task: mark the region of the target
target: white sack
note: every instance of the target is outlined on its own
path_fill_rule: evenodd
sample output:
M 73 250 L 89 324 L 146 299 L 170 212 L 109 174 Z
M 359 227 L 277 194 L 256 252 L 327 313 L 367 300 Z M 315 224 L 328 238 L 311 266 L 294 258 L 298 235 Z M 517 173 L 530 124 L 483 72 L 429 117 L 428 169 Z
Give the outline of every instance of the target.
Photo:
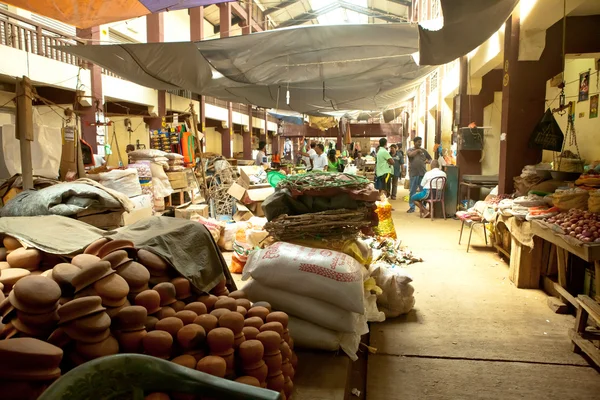
M 384 322 L 386 318 L 385 312 L 379 311 L 377 304 L 377 295 L 366 292 L 365 295 L 365 316 L 368 322 Z
M 266 286 L 255 280 L 246 284 L 242 290 L 251 302 L 264 301 L 270 303 L 273 309 L 286 312 L 288 314 L 302 319 L 328 329 L 336 331 L 353 333 L 356 328 L 356 321 L 358 314 L 347 311 L 326 302 L 270 287 Z
M 384 292 L 377 297 L 377 303 L 380 307 L 387 317 L 396 317 L 400 315 L 408 313 L 414 306 L 415 302 L 414 293 L 414 288 L 410 283 L 412 279 L 405 269 L 399 268 L 391 268 L 387 267 L 381 263 L 375 263 L 370 267 L 371 276 L 375 278 L 377 284 Z
M 364 313 L 362 266 L 352 257 L 335 251 L 324 249 L 315 249 L 282 242 L 278 242 L 267 248 L 252 253 L 249 257 L 241 279 L 246 280 L 251 277 L 269 287 L 275 287 L 304 296 L 325 301 L 346 310 L 361 314 Z
M 99 181 L 102 185 L 127 195 L 129 198 L 138 196 L 142 194 L 141 186 L 139 180 L 137 169 L 133 168 L 129 168 L 124 170 L 114 170 L 104 173 L 99 173 Z
M 166 174 L 162 165 L 154 162 L 150 162 L 150 168 L 152 173 L 153 193 L 155 199 L 162 199 L 168 196 L 173 193 L 173 190 L 167 175 Z
M 60 165 L 62 154 L 62 132 L 60 127 L 52 127 L 44 124 L 38 111 L 35 107 L 33 110 L 33 130 L 34 140 L 31 144 L 33 175 L 42 176 L 48 178 L 56 179 L 59 174 Z M 2 128 L 2 148 L 4 156 L 4 161 L 10 177 L 21 172 L 20 142 L 15 137 L 15 130 L 16 128 L 14 124 L 5 124 Z

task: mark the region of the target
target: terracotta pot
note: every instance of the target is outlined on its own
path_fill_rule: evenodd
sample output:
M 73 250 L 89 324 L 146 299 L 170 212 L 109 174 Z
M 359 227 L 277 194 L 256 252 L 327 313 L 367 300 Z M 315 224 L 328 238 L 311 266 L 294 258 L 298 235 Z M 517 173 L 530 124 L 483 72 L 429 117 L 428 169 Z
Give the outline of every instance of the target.
M 105 244 L 109 242 L 109 238 L 101 238 L 97 240 L 88 245 L 84 251 L 84 254 L 89 254 L 97 256 L 99 251 Z
M 235 381 L 239 383 L 241 383 L 252 386 L 256 387 L 260 387 L 260 383 L 257 378 L 250 376 L 244 376 L 237 378 Z
M 136 331 L 145 329 L 145 324 L 147 316 L 147 310 L 141 306 L 129 306 L 121 309 L 115 316 L 112 321 L 112 329 L 127 332 L 132 331 Z
M 102 261 L 106 261 L 111 263 L 111 267 L 116 270 L 121 266 L 129 262 L 133 261 L 129 256 L 128 252 L 124 250 L 118 250 L 109 254 L 102 258 Z
M 194 324 L 197 324 L 203 327 L 207 334 L 218 326 L 218 321 L 217 317 L 214 316 L 209 314 L 202 314 L 204 315 L 200 315 L 194 320 Z
M 148 315 L 154 314 L 161 309 L 160 304 L 160 294 L 153 290 L 146 290 L 138 294 L 135 298 L 135 304 L 146 308 Z
M 88 254 L 81 254 L 76 256 L 71 260 L 71 264 L 72 264 L 80 268 L 86 268 L 101 261 L 102 260 L 98 257 L 94 255 Z
M 272 311 L 272 307 L 270 303 L 264 301 L 254 302 L 252 308 L 259 307 L 263 307 L 267 309 L 270 313 Z
M 173 337 L 177 337 L 178 332 L 184 325 L 182 321 L 178 318 L 174 317 L 168 317 L 158 321 L 155 326 L 155 330 L 159 330 L 168 332 Z
M 222 317 L 220 316 L 233 312 L 228 309 L 224 308 L 219 308 L 221 309 L 214 309 L 210 314 L 218 318 Z
M 292 378 L 288 377 L 285 377 L 285 373 L 284 376 L 284 392 L 288 400 L 290 397 L 292 395 L 294 386 L 293 383 Z
M 169 305 L 177 312 L 182 311 L 185 309 L 185 305 L 186 305 L 183 301 L 177 300 L 177 301 Z
M 103 245 L 97 252 L 98 257 L 103 258 L 109 254 L 115 251 L 120 250 L 125 250 L 131 254 L 135 254 L 135 250 L 133 242 L 126 240 L 113 240 Z
M 182 300 L 191 297 L 191 286 L 190 282 L 187 278 L 181 277 L 177 277 L 170 281 L 175 286 L 176 290 L 176 296 L 178 300 Z
M 219 326 L 230 329 L 236 335 L 241 333 L 245 323 L 244 318 L 242 315 L 236 312 L 232 312 L 222 315 L 219 319 Z
M 147 334 L 147 331 L 144 329 L 142 330 L 133 331 L 129 332 L 122 332 L 118 333 L 117 338 L 119 342 L 120 348 L 120 353 L 142 353 L 143 349 L 142 343 L 144 338 Z
M 117 340 L 112 336 L 108 336 L 106 339 L 98 343 L 94 343 L 90 344 L 81 342 L 76 342 L 75 349 L 78 354 L 86 360 L 90 360 L 110 355 L 117 354 L 119 351 L 119 345 Z
M 245 320 L 244 322 L 244 326 L 250 326 L 260 330 L 260 327 L 264 324 L 263 320 L 259 317 L 250 317 L 247 315 Z
M 228 297 L 224 297 L 224 298 L 217 300 L 217 301 L 214 306 L 215 309 L 227 309 L 231 311 L 237 311 L 237 305 L 236 300 Z
M 242 306 L 237 306 L 237 308 L 236 312 L 240 314 L 245 318 L 245 317 L 247 314 L 247 309 Z
M 281 338 L 279 334 L 273 331 L 265 331 L 257 334 L 257 340 L 260 340 L 262 342 L 265 349 L 265 356 L 273 355 L 276 354 L 280 354 L 279 345 L 280 347 Z
M 145 327 L 148 332 L 151 331 L 155 330 L 155 326 L 159 319 L 153 316 L 148 316 L 145 321 Z
M 206 353 L 204 349 L 203 348 L 199 348 L 200 349 L 189 350 L 187 352 L 186 350 L 184 354 L 193 356 L 196 360 L 197 361 L 199 361 L 206 356 Z
M 152 288 L 159 293 L 161 300 L 161 306 L 167 306 L 176 302 L 177 301 L 176 296 L 176 292 L 175 287 L 172 283 L 168 282 L 164 282 L 156 285 Z
M 247 314 L 247 318 L 255 317 L 259 317 L 264 322 L 266 318 L 270 312 L 267 308 L 260 306 L 253 306 L 253 307 L 249 309 Z
M 267 388 L 274 391 L 279 392 L 284 391 L 285 379 L 280 370 L 279 373 L 271 375 L 270 373 L 268 377 L 267 378 Z
M 61 348 L 65 348 L 71 344 L 72 340 L 68 334 L 64 330 L 62 327 L 59 327 L 53 331 L 48 337 L 46 341 L 49 343 Z
M 64 326 L 75 330 L 85 335 L 95 335 L 100 333 L 104 333 L 111 325 L 111 319 L 106 312 L 100 312 L 84 317 L 76 319 Z
M 75 288 L 75 293 L 76 293 L 82 290 L 100 280 L 110 275 L 116 273 L 111 267 L 109 262 L 104 261 L 100 261 L 96 263 L 83 268 L 80 272 L 75 275 L 72 279 L 72 283 Z
M 285 342 L 280 342 L 280 350 L 282 354 L 283 359 L 286 360 L 291 360 L 292 356 L 292 351 L 289 347 L 289 345 Z
M 174 309 L 168 306 L 164 306 L 156 313 L 152 315 L 156 316 L 159 320 L 170 317 L 174 317 L 176 313 Z
M 93 284 L 93 287 L 96 292 L 103 300 L 103 305 L 111 307 L 119 307 L 123 305 L 129 292 L 129 286 L 125 280 L 117 274 L 112 274 L 99 280 Z
M 182 355 L 170 360 L 174 363 L 188 368 L 195 369 L 197 362 L 195 358 L 193 356 L 189 355 Z
M 13 285 L 21 279 L 31 274 L 29 270 L 18 268 L 10 268 L 8 269 L 1 270 L 0 275 L 0 281 L 4 286 L 4 291 L 8 291 L 12 289 Z
M 234 333 L 230 330 L 226 328 L 216 328 L 207 333 L 207 341 L 210 348 L 211 354 L 220 355 L 228 353 L 233 348 L 234 342 Z
M 39 338 L 45 338 L 51 330 L 51 328 L 41 328 L 36 326 L 32 326 L 24 323 L 18 318 L 13 318 L 11 321 L 13 327 L 26 336 L 30 337 Z
M 143 249 L 138 249 L 137 255 L 138 261 L 149 269 L 152 274 L 157 273 L 157 275 L 161 275 L 165 274 L 170 265 L 159 256 L 147 250 Z
M 168 332 L 160 330 L 154 330 L 156 331 L 149 332 L 145 335 L 142 341 L 144 350 L 146 354 L 154 356 L 161 358 L 169 358 L 172 350 L 173 342 L 173 338 Z
M 236 291 L 229 293 L 228 297 L 230 297 L 237 300 L 238 299 L 246 299 L 247 297 L 247 296 L 243 290 L 236 290 Z
M 186 325 L 192 324 L 197 317 L 198 315 L 194 312 L 190 310 L 184 310 L 177 312 L 175 315 L 176 318 L 178 318 Z
M 290 361 L 294 370 L 297 368 L 298 362 L 298 358 L 296 354 L 292 351 L 292 357 Z
M 191 324 L 183 327 L 177 333 L 177 340 L 182 349 L 186 350 L 190 350 L 199 347 L 203 345 L 206 339 L 206 333 L 203 327 L 199 325 L 195 324 Z
M 207 312 L 211 312 L 214 308 L 215 303 L 219 300 L 218 299 L 217 297 L 213 295 L 202 295 L 197 298 L 197 302 L 202 302 L 207 308 Z
M 9 263 L 5 261 L 0 261 L 0 271 L 11 268 L 11 267 Z
M 13 290 L 9 296 L 13 305 L 19 310 L 35 314 L 39 314 L 51 311 L 55 309 L 62 293 L 58 284 L 51 279 L 40 276 L 26 276 L 21 279 L 14 285 Z
M 151 275 L 149 281 L 149 285 L 152 287 L 161 283 L 165 283 L 170 282 L 171 277 L 169 276 L 171 275 L 162 275 L 158 276 L 152 275 L 152 271 L 150 271 Z
M 58 309 L 58 313 L 60 318 L 59 325 L 61 325 L 76 319 L 102 311 L 107 310 L 101 305 L 102 299 L 98 296 L 91 296 L 70 301 Z
M 263 332 L 268 331 L 272 331 L 278 333 L 282 341 L 283 341 L 283 333 L 284 329 L 282 324 L 278 322 L 269 322 L 264 324 L 264 325 L 260 327 L 260 331 Z
M 52 279 L 57 282 L 63 292 L 70 294 L 74 293 L 74 287 L 71 282 L 73 277 L 80 272 L 80 268 L 72 264 L 68 263 L 61 263 L 54 266 L 52 270 Z
M 32 314 L 17 310 L 17 318 L 27 325 L 35 326 L 39 327 L 43 329 L 50 327 L 54 327 L 58 323 L 59 319 L 57 311 L 40 314 Z
M 68 325 L 64 325 L 63 329 L 72 340 L 83 343 L 90 344 L 98 343 L 103 341 L 109 337 L 111 332 L 108 328 L 105 331 L 94 334 L 90 334 L 79 332 L 78 330 L 73 328 Z
M 6 261 L 10 264 L 12 268 L 21 268 L 26 269 L 32 271 L 38 269 L 40 264 L 42 260 L 42 253 L 38 250 L 33 248 L 27 249 L 23 247 L 16 249 L 6 256 Z
M 293 379 L 295 375 L 295 371 L 289 360 L 290 359 L 285 359 L 282 364 L 281 368 L 285 378 L 288 378 Z
M 208 356 L 203 358 L 198 362 L 196 366 L 196 370 L 218 377 L 223 378 L 225 377 L 227 366 L 226 361 L 222 358 L 218 356 Z
M 260 382 L 261 387 L 266 388 L 266 381 L 268 374 L 268 368 L 266 364 L 262 360 L 253 368 L 248 368 L 244 367 L 243 370 L 246 375 L 254 377 Z
M 263 360 L 264 352 L 264 347 L 261 341 L 255 340 L 247 340 L 241 344 L 238 349 L 239 355 L 243 363 L 243 368 L 248 369 L 252 369 L 258 367 Z
M 205 304 L 200 302 L 194 302 L 187 304 L 184 308 L 184 310 L 189 310 L 194 312 L 198 315 L 202 315 L 207 313 L 207 308 Z
M 63 350 L 49 343 L 37 339 L 24 337 L 4 340 L 0 340 L 0 374 L 3 380 L 26 380 L 30 381 L 49 380 L 59 377 L 61 373 L 59 367 L 61 361 L 63 356 Z
M 246 340 L 252 340 L 256 339 L 256 337 L 260 332 L 257 328 L 250 326 L 245 326 L 242 331 Z
M 2 247 L 0 247 L 0 262 L 6 261 L 7 252 L 6 248 Z
M 125 298 L 124 297 L 124 302 L 121 306 L 115 307 L 108 307 L 106 308 L 106 312 L 111 318 L 111 319 L 115 317 L 123 308 L 131 306 L 130 302 Z
M 137 291 L 147 286 L 150 278 L 150 274 L 148 270 L 141 264 L 134 261 L 128 261 L 120 266 L 116 269 L 118 274 L 125 279 L 132 290 Z
M 16 239 L 12 237 L 8 236 L 5 236 L 3 240 L 3 244 L 7 251 L 8 252 L 12 252 L 12 251 L 17 249 L 23 247 L 21 243 Z

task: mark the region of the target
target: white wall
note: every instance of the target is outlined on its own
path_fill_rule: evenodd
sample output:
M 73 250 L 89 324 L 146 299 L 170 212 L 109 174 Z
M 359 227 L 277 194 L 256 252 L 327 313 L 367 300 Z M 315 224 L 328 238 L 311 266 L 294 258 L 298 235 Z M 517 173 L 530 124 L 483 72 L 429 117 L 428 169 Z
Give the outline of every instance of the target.
M 190 41 L 190 20 L 187 8 L 182 10 L 170 11 L 164 13 L 164 42 L 186 42 Z
M 484 127 L 491 127 L 491 129 L 486 129 L 484 133 L 484 149 L 482 153 L 482 175 L 497 175 L 499 172 L 500 140 L 502 109 L 502 92 L 494 92 L 494 102 L 486 107 L 484 109 Z
M 222 150 L 221 134 L 213 128 L 205 128 L 206 146 L 206 152 L 212 152 L 216 153 L 221 154 Z
M 590 97 L 595 94 L 599 94 L 599 89 L 598 74 L 595 65 L 595 59 L 583 56 L 576 58 L 570 58 L 566 59 L 565 78 L 567 85 L 565 88 L 566 102 L 572 101 L 576 103 L 575 116 L 575 127 L 577 140 L 581 157 L 588 162 L 594 161 L 600 159 L 600 118 L 589 118 L 590 114 L 590 100 L 578 102 L 579 77 L 581 72 L 590 70 L 590 76 L 589 91 Z M 558 96 L 561 89 L 551 87 L 548 80 L 546 91 L 546 107 L 553 108 L 557 108 L 559 104 Z M 565 115 L 554 114 L 555 117 L 564 134 L 566 135 L 567 117 L 566 112 Z M 545 150 L 544 155 L 544 162 L 553 162 L 553 153 Z M 570 150 L 576 153 L 576 148 L 567 142 L 565 146 L 565 150 Z M 580 113 L 584 114 L 580 118 Z
M 109 117 L 113 122 L 116 135 L 116 142 L 113 138 L 113 126 L 107 128 L 106 137 L 107 142 L 110 144 L 113 154 L 108 157 L 107 161 L 109 166 L 115 167 L 119 167 L 119 154 L 124 165 L 128 165 L 128 160 L 126 152 L 126 147 L 129 143 L 135 145 L 137 140 L 140 140 L 140 144 L 144 144 L 146 148 L 150 148 L 149 137 L 149 133 L 146 125 L 143 120 L 143 117 L 128 117 L 131 121 L 131 127 L 133 131 L 130 136 L 124 123 L 124 122 L 127 117 Z

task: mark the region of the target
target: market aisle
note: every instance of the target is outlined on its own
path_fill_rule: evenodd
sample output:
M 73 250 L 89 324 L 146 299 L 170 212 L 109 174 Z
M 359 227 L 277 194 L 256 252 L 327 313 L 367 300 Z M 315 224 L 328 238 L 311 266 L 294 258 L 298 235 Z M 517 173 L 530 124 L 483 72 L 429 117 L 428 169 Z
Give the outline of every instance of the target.
M 554 314 L 546 305 L 546 296 L 542 291 L 517 289 L 508 278 L 508 267 L 495 253 L 479 248 L 466 253 L 466 244 L 458 245 L 460 222 L 452 220 L 422 220 L 415 214 L 406 214 L 407 204 L 395 200 L 395 223 L 398 234 L 416 255 L 423 257 L 425 261 L 408 267 L 414 279 L 416 306 L 408 315 L 371 326 L 371 345 L 378 349 L 378 354 L 369 356 L 367 400 L 399 398 L 424 399 L 524 399 L 570 399 L 593 398 L 600 392 L 600 375 L 581 357 L 571 352 L 567 331 L 574 323 L 574 317 Z M 472 243 L 483 244 L 483 237 L 474 233 Z

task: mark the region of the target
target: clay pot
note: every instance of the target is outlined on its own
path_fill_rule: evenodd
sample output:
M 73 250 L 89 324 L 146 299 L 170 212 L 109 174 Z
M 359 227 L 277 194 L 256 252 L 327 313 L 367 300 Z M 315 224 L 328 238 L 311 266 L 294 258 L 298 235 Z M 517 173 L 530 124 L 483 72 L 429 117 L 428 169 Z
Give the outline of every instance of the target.
M 127 299 L 127 295 L 129 291 L 129 286 L 125 280 L 117 274 L 112 274 L 99 280 L 93 284 L 93 287 L 96 292 L 103 300 L 103 305 L 109 307 L 119 307 L 123 305 Z
M 61 291 L 59 285 L 54 281 L 48 278 L 40 276 L 26 276 L 18 281 L 14 286 L 13 290 L 9 296 L 12 305 L 19 310 L 35 314 L 39 314 L 51 311 L 55 309 L 61 296 Z
M 149 281 L 149 286 L 151 286 L 152 287 L 161 283 L 165 283 L 169 282 L 170 283 L 171 278 L 169 275 L 165 275 L 157 276 L 152 275 L 152 271 L 150 271 L 151 275 Z
M 256 336 L 260 333 L 259 329 L 256 328 L 251 326 L 245 326 L 242 330 L 243 333 L 246 340 L 247 341 L 256 339 Z
M 281 337 L 277 332 L 271 331 L 263 331 L 258 334 L 256 339 L 262 342 L 265 349 L 265 354 L 266 356 L 274 354 L 280 353 L 279 346 L 280 348 Z
M 78 354 L 83 358 L 89 361 L 98 358 L 110 355 L 118 354 L 119 350 L 119 345 L 117 340 L 112 336 L 108 336 L 106 339 L 98 343 L 90 343 L 76 342 L 75 349 Z
M 9 263 L 5 261 L 1 261 L 0 264 L 0 271 L 11 268 L 10 264 Z
M 263 307 L 267 309 L 270 313 L 272 311 L 272 307 L 270 303 L 264 301 L 261 301 L 253 303 L 252 308 L 259 307 Z
M 159 293 L 161 300 L 161 306 L 167 306 L 176 302 L 177 301 L 176 296 L 176 292 L 175 287 L 172 283 L 168 282 L 164 282 L 156 285 L 153 289 Z
M 208 356 L 203 358 L 198 362 L 196 366 L 196 370 L 215 376 L 220 378 L 224 378 L 226 373 L 227 366 L 226 362 L 222 357 L 216 356 Z
M 292 351 L 289 346 L 285 341 L 281 342 L 280 343 L 280 349 L 282 356 L 283 359 L 286 360 L 291 360 L 292 356 Z
M 72 340 L 62 327 L 59 327 L 53 331 L 48 337 L 46 341 L 49 343 L 61 348 L 64 348 L 70 344 Z
M 237 306 L 237 308 L 236 312 L 243 316 L 245 318 L 246 314 L 247 316 L 247 309 L 241 306 Z
M 96 263 L 83 268 L 82 270 L 73 277 L 71 282 L 75 288 L 75 294 L 82 290 L 100 280 L 110 275 L 116 273 L 111 267 L 109 262 L 104 261 L 100 261 Z
M 172 350 L 173 342 L 173 338 L 168 332 L 160 330 L 154 330 L 156 331 L 149 332 L 145 335 L 142 341 L 144 350 L 146 354 L 165 359 L 169 358 Z
M 284 359 L 281 369 L 284 376 L 284 378 L 288 378 L 293 379 L 295 374 L 295 371 L 292 366 L 289 360 L 290 359 Z
M 169 333 L 173 337 L 177 337 L 178 332 L 184 325 L 182 321 L 178 318 L 174 317 L 168 317 L 158 321 L 155 326 L 155 330 L 165 331 Z
M 155 392 L 148 395 L 143 399 L 146 400 L 171 400 L 170 396 L 168 394 L 164 393 Z
M 102 261 L 106 261 L 111 263 L 111 267 L 116 270 L 121 266 L 127 263 L 132 261 L 132 260 L 126 250 L 118 250 L 111 253 L 102 258 Z
M 186 325 L 192 324 L 197 317 L 198 316 L 195 312 L 188 310 L 184 310 L 177 312 L 175 315 L 176 318 L 178 318 Z
M 230 297 L 237 300 L 238 299 L 246 299 L 247 297 L 247 296 L 243 290 L 237 290 L 228 294 L 228 297 Z
M 159 320 L 170 317 L 174 317 L 176 313 L 174 309 L 168 306 L 166 306 L 161 308 L 158 312 L 154 314 Z
M 6 292 L 10 291 L 15 283 L 26 276 L 30 275 L 30 271 L 25 269 L 17 268 L 10 268 L 1 270 L 0 275 L 0 281 L 4 286 L 4 291 Z
M 8 236 L 5 236 L 3 240 L 3 244 L 6 249 L 7 253 L 9 253 L 19 248 L 23 247 L 21 243 L 16 239 L 12 237 Z
M 283 326 L 281 323 L 277 322 L 268 322 L 270 323 L 266 323 L 258 329 L 262 332 L 268 331 L 272 331 L 278 333 L 281 339 L 279 340 L 283 340 Z
M 278 371 L 280 372 L 272 375 L 270 373 L 267 379 L 267 388 L 274 391 L 279 392 L 283 391 L 284 389 L 285 383 L 285 379 L 281 371 Z
M 206 356 L 206 353 L 204 349 L 202 348 L 198 348 L 200 349 L 195 349 L 186 351 L 184 354 L 193 356 L 196 360 L 197 362 Z
M 212 295 L 202 295 L 197 298 L 197 302 L 202 302 L 207 308 L 207 312 L 213 311 L 215 303 L 219 300 L 216 296 Z
M 187 305 L 182 301 L 179 300 L 175 302 L 171 304 L 170 303 L 170 307 L 174 309 L 177 312 L 182 311 L 185 309 L 185 305 Z
M 184 307 L 184 310 L 189 310 L 194 312 L 198 315 L 202 315 L 207 313 L 207 309 L 205 304 L 200 302 L 192 302 Z
M 297 369 L 298 362 L 298 358 L 296 354 L 292 351 L 292 359 L 291 357 L 290 362 L 295 371 L 296 367 Z
M 214 309 L 213 311 L 211 311 L 210 315 L 212 315 L 218 318 L 219 318 L 223 315 L 232 312 L 228 309 L 222 308 L 218 309 Z
M 56 379 L 61 373 L 59 366 L 63 356 L 63 350 L 49 343 L 32 338 L 23 337 L 4 340 L 0 340 L 0 375 L 2 379 L 10 381 L 15 380 L 39 381 Z M 0 385 L 4 388 L 4 384 Z
M 145 290 L 138 294 L 135 298 L 135 304 L 146 308 L 148 315 L 155 314 L 161 309 L 160 304 L 160 294 L 153 290 Z
M 211 291 L 211 293 L 217 296 L 226 296 L 230 293 L 229 292 L 226 286 L 226 279 L 222 279 Z
M 285 312 L 275 311 L 277 312 L 272 312 L 267 316 L 266 321 L 267 323 L 272 322 L 277 322 L 281 323 L 285 331 L 287 328 L 289 321 L 289 316 Z
M 177 277 L 170 281 L 175 286 L 176 290 L 176 297 L 179 301 L 190 297 L 192 293 L 191 292 L 191 286 L 190 282 L 187 278 L 181 277 Z
M 13 327 L 26 336 L 30 337 L 41 338 L 46 337 L 51 328 L 47 329 L 41 328 L 23 323 L 19 318 L 15 318 L 11 320 Z
M 243 363 L 243 369 L 252 369 L 258 367 L 261 362 L 262 362 L 264 354 L 264 347 L 261 341 L 255 340 L 247 340 L 239 346 L 239 355 Z
M 110 336 L 110 330 L 108 329 L 105 330 L 96 334 L 88 334 L 80 332 L 73 328 L 68 325 L 63 327 L 64 330 L 71 339 L 78 342 L 90 344 L 98 343 L 103 341 Z
M 149 332 L 155 330 L 155 326 L 159 319 L 153 316 L 148 316 L 145 321 L 145 329 Z
M 289 399 L 293 392 L 294 385 L 293 384 L 292 378 L 288 377 L 285 377 L 285 373 L 284 375 L 284 389 L 283 389 L 287 399 Z
M 89 254 L 97 256 L 99 251 L 105 244 L 109 242 L 109 238 L 100 238 L 88 245 L 84 251 L 84 254 Z
M 112 321 L 112 325 L 113 329 L 125 332 L 144 330 L 147 316 L 147 312 L 145 308 L 141 306 L 129 306 L 121 309 L 115 316 Z
M 76 319 L 65 325 L 65 328 L 70 328 L 75 330 L 85 335 L 94 335 L 103 333 L 110 328 L 111 324 L 111 320 L 106 312 L 99 312 L 94 314 L 80 318 Z
M 148 270 L 141 264 L 134 261 L 128 261 L 120 266 L 116 269 L 118 274 L 125 279 L 132 290 L 138 291 L 148 285 L 148 282 L 150 278 L 150 274 Z
M 7 252 L 6 248 L 2 247 L 0 247 L 0 262 L 6 261 Z
M 98 296 L 91 296 L 70 301 L 58 309 L 58 314 L 60 318 L 59 325 L 61 325 L 76 319 L 83 317 L 102 311 L 107 310 L 101 305 L 102 299 Z
M 193 356 L 189 355 L 182 355 L 170 360 L 174 363 L 188 368 L 195 369 L 197 362 L 195 358 Z
M 252 386 L 257 387 L 261 387 L 260 382 L 255 377 L 249 376 L 244 376 L 240 377 L 235 380 L 236 382 Z
M 136 289 L 135 291 L 130 288 L 129 293 L 127 297 L 130 302 L 134 303 L 137 296 L 137 295 L 146 290 L 149 290 L 149 285 L 145 285 L 140 288 L 141 289 Z
M 254 306 L 248 310 L 247 317 L 249 318 L 253 317 L 257 317 L 261 318 L 262 321 L 265 321 L 266 318 L 270 312 L 266 307 L 260 306 Z
M 237 311 L 237 305 L 235 299 L 234 299 L 226 297 L 221 299 L 220 299 L 215 303 L 214 308 L 217 309 L 227 309 L 231 311 Z
M 71 260 L 71 264 L 72 264 L 80 268 L 86 268 L 101 261 L 102 260 L 98 257 L 94 255 L 88 254 L 81 254 L 76 256 Z
M 61 289 L 65 294 L 73 294 L 75 289 L 71 282 L 73 277 L 80 272 L 80 268 L 72 264 L 68 263 L 61 263 L 54 266 L 52 270 L 52 279 L 57 282 Z
M 234 334 L 234 348 L 238 348 L 241 343 L 245 341 L 245 338 L 242 332 L 244 325 L 244 317 L 240 314 L 236 312 L 231 312 L 221 316 L 219 319 L 219 326 L 221 327 L 230 329 Z
M 26 269 L 32 271 L 38 269 L 40 264 L 42 260 L 42 254 L 39 250 L 32 248 L 26 249 L 22 247 L 17 249 L 16 249 L 7 255 L 7 261 L 11 266 L 13 268 L 21 268 Z
M 137 253 L 137 257 L 139 262 L 149 269 L 152 275 L 165 275 L 170 265 L 159 256 L 147 250 L 143 249 L 139 249 Z
M 195 324 L 191 324 L 183 327 L 177 333 L 177 339 L 182 349 L 187 350 L 193 349 L 203 345 L 206 339 L 206 333 L 203 327 L 199 325 Z
M 120 348 L 121 353 L 141 353 L 143 350 L 143 345 L 142 345 L 144 337 L 147 335 L 147 331 L 145 329 L 141 330 L 127 332 L 122 332 L 118 333 L 117 338 L 119 342 Z
M 103 258 L 109 254 L 118 250 L 125 250 L 129 253 L 135 253 L 135 250 L 133 242 L 126 240 L 113 240 L 103 245 L 97 252 L 98 257 Z
M 204 315 L 200 315 L 194 320 L 194 324 L 196 324 L 202 326 L 206 332 L 207 333 L 214 329 L 218 326 L 218 318 L 212 315 L 208 314 L 202 314 Z
M 260 330 L 260 327 L 264 324 L 263 320 L 259 317 L 250 317 L 247 315 L 245 320 L 244 322 L 244 326 L 250 326 Z
M 125 300 L 123 304 L 121 306 L 117 307 L 107 307 L 106 312 L 110 317 L 111 319 L 115 317 L 123 308 L 131 306 L 130 302 L 125 298 Z
M 233 348 L 234 340 L 234 333 L 230 330 L 226 328 L 216 328 L 207 333 L 207 341 L 210 348 L 211 354 L 219 355 L 223 354 L 227 354 Z
M 32 314 L 17 310 L 17 318 L 26 324 L 32 326 L 39 327 L 43 329 L 50 327 L 54 327 L 58 323 L 59 319 L 57 311 L 40 314 Z
M 251 302 L 247 299 L 243 298 L 244 299 L 236 299 L 236 303 L 238 307 L 240 306 L 246 308 L 244 309 L 249 310 L 252 306 Z

